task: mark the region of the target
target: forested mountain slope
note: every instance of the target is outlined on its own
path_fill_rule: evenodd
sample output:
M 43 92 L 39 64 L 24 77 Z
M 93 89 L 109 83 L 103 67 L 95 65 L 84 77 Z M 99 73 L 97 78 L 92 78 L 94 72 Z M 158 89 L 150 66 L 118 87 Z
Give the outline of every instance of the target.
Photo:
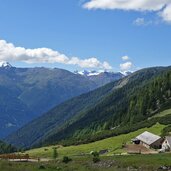
M 72 99 L 56 107 L 41 117 L 28 124 L 7 138 L 7 141 L 21 147 L 30 147 L 36 145 L 41 145 L 55 143 L 65 139 L 65 143 L 71 144 L 72 143 L 81 143 L 98 139 L 106 131 L 127 125 L 129 126 L 150 116 L 157 110 L 169 99 L 170 85 L 170 73 L 171 67 L 156 67 L 141 70 L 136 72 L 131 75 L 100 88 L 91 92 Z M 162 86 L 161 90 L 158 88 Z M 168 86 L 163 86 L 163 84 Z
M 93 107 L 88 110 L 78 119 L 70 125 L 66 125 L 56 133 L 54 132 L 48 137 L 43 142 L 43 144 L 49 144 L 53 142 L 55 143 L 59 141 L 67 139 L 64 144 L 71 144 L 84 143 L 97 140 L 100 138 L 104 138 L 110 134 L 109 132 L 105 133 L 106 130 L 114 130 L 113 133 L 115 136 L 114 132 L 118 132 L 122 133 L 122 127 L 124 132 L 126 127 L 127 130 L 131 130 L 140 122 L 155 114 L 158 111 L 164 108 L 171 108 L 171 69 L 163 73 L 150 79 L 145 78 L 141 72 L 136 73 L 130 77 L 128 82 L 123 86 L 113 91 L 104 99 Z
M 2 141 L 0 141 L 0 154 L 5 154 L 12 153 L 17 151 L 17 148 L 9 144 L 7 144 Z

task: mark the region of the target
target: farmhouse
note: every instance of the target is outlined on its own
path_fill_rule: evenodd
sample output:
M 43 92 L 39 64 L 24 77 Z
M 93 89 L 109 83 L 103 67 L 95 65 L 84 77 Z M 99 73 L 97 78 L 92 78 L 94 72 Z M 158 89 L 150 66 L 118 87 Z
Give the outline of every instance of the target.
M 160 136 L 153 134 L 149 132 L 145 131 L 145 132 L 136 137 L 133 141 L 135 144 L 141 144 L 147 148 L 161 149 L 163 140 Z
M 162 144 L 162 150 L 167 151 L 171 151 L 171 136 L 166 136 Z

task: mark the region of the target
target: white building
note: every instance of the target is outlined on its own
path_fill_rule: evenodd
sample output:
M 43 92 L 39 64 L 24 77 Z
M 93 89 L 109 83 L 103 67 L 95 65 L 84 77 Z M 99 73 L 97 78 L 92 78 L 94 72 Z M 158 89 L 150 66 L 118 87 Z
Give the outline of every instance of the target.
M 165 151 L 171 151 L 171 136 L 166 136 L 162 144 L 162 150 Z

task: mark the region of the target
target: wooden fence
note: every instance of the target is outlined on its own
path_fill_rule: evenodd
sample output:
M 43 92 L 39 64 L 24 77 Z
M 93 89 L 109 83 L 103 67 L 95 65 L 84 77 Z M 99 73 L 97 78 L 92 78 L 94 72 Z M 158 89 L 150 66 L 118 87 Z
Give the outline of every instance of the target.
M 30 158 L 28 154 L 21 155 L 23 154 L 2 154 L 1 156 L 0 154 L 0 159 L 24 159 L 26 160 L 30 159 Z

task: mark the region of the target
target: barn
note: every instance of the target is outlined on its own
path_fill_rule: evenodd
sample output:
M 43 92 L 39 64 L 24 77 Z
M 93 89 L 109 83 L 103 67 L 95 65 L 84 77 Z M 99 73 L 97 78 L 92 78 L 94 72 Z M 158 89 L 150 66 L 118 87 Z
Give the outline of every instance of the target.
M 139 135 L 134 139 L 134 143 L 137 144 L 138 141 L 140 145 L 141 144 L 147 148 L 161 149 L 162 148 L 162 144 L 163 140 L 160 136 L 154 134 L 147 131 L 145 131 L 145 132 Z
M 171 151 L 171 136 L 166 136 L 162 144 L 162 150 L 167 151 Z

